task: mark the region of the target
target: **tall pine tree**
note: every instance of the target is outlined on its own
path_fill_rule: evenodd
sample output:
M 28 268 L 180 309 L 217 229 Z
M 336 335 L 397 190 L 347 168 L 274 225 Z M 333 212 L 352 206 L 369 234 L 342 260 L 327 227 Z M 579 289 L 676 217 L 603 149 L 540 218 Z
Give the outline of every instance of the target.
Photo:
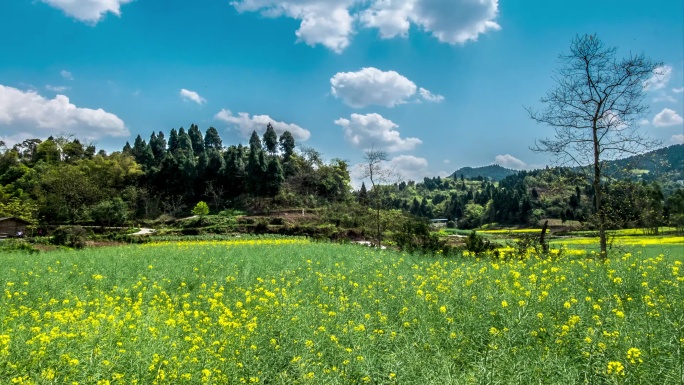
M 204 140 L 202 134 L 197 125 L 191 124 L 188 134 L 192 144 L 193 153 L 198 156 L 204 152 L 205 150 Z
M 205 133 L 204 141 L 205 149 L 208 150 L 212 148 L 218 151 L 222 151 L 222 141 L 218 132 L 216 128 L 210 126 Z
M 266 131 L 263 137 L 263 144 L 266 150 L 273 156 L 277 152 L 278 139 L 277 135 L 273 127 L 270 122 L 267 125 Z

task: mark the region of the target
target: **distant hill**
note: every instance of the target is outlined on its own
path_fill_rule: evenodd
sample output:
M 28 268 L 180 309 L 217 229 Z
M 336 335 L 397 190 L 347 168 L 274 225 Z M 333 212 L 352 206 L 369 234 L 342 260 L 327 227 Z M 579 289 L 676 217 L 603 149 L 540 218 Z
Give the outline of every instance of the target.
M 684 180 L 684 143 L 661 148 L 644 154 L 607 162 L 604 171 L 603 175 L 618 179 L 624 179 L 665 182 L 672 182 Z M 462 175 L 466 178 L 473 179 L 480 177 L 487 178 L 494 181 L 499 181 L 505 177 L 519 172 L 495 164 L 481 167 L 463 167 L 451 174 L 451 178 L 458 178 Z M 572 169 L 578 170 L 577 166 Z
M 517 173 L 519 171 L 508 169 L 496 164 L 493 165 L 473 168 L 474 167 L 464 167 L 457 170 L 450 176 L 453 178 L 460 178 L 462 174 L 465 178 L 474 179 L 478 177 L 486 178 L 495 181 L 499 181 L 507 176 Z
M 660 182 L 671 181 L 684 180 L 684 143 L 658 149 L 641 155 L 633 156 L 606 163 L 606 175 L 612 175 L 618 179 L 635 179 L 647 181 L 652 181 L 656 180 Z

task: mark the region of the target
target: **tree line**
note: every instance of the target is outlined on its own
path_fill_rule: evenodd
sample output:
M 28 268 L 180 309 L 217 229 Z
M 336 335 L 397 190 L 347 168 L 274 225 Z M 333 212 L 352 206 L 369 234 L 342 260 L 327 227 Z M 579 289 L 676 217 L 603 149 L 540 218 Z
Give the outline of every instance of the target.
M 254 131 L 247 146 L 241 144 L 225 146 L 217 130 L 211 127 L 204 133 L 193 123 L 187 131 L 183 128 L 170 130 L 168 136 L 162 131 L 152 133 L 148 141 L 138 135 L 132 145 L 127 142 L 121 150 L 108 154 L 67 134 L 45 140 L 28 139 L 9 148 L 2 143 L 0 147 L 0 216 L 16 216 L 34 223 L 52 223 L 119 225 L 131 220 L 157 218 L 161 215 L 176 216 L 189 213 L 198 201 L 207 201 L 214 211 L 232 207 L 261 211 L 274 207 L 315 206 L 349 199 L 351 195 L 350 181 L 347 163 L 339 158 L 326 162 L 316 149 L 304 147 L 298 149 L 294 137 L 287 130 L 279 136 L 269 123 L 262 138 Z

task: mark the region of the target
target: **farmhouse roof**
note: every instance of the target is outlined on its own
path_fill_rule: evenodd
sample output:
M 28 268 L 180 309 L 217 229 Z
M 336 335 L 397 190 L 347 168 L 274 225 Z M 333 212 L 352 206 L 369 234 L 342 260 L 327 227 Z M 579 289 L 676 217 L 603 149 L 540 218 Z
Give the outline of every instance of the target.
M 9 220 L 14 220 L 14 221 L 23 223 L 27 225 L 31 223 L 20 218 L 14 217 L 2 217 L 1 219 L 0 217 L 0 222 L 6 221 Z

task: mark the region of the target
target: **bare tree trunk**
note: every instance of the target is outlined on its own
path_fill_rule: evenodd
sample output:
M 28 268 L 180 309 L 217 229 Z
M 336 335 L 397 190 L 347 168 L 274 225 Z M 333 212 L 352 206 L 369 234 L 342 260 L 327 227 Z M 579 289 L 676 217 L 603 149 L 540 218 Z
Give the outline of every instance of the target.
M 541 233 L 540 238 L 540 243 L 542 247 L 542 249 L 544 253 L 548 253 L 549 251 L 549 247 L 547 243 L 545 241 L 545 236 L 548 226 L 548 221 L 547 219 L 544 223 Z
M 380 249 L 382 248 L 381 241 L 381 226 L 380 215 L 380 211 L 381 205 L 380 207 L 379 190 L 376 194 L 377 198 L 376 199 L 376 213 L 377 235 L 377 248 Z
M 603 259 L 607 258 L 607 247 L 605 223 L 605 218 L 602 207 L 602 194 L 600 182 L 601 178 L 600 157 L 599 141 L 597 135 L 596 122 L 594 121 L 593 137 L 594 143 L 594 180 L 593 185 L 595 192 L 595 202 L 596 214 L 598 218 L 598 223 L 600 243 L 600 257 Z

